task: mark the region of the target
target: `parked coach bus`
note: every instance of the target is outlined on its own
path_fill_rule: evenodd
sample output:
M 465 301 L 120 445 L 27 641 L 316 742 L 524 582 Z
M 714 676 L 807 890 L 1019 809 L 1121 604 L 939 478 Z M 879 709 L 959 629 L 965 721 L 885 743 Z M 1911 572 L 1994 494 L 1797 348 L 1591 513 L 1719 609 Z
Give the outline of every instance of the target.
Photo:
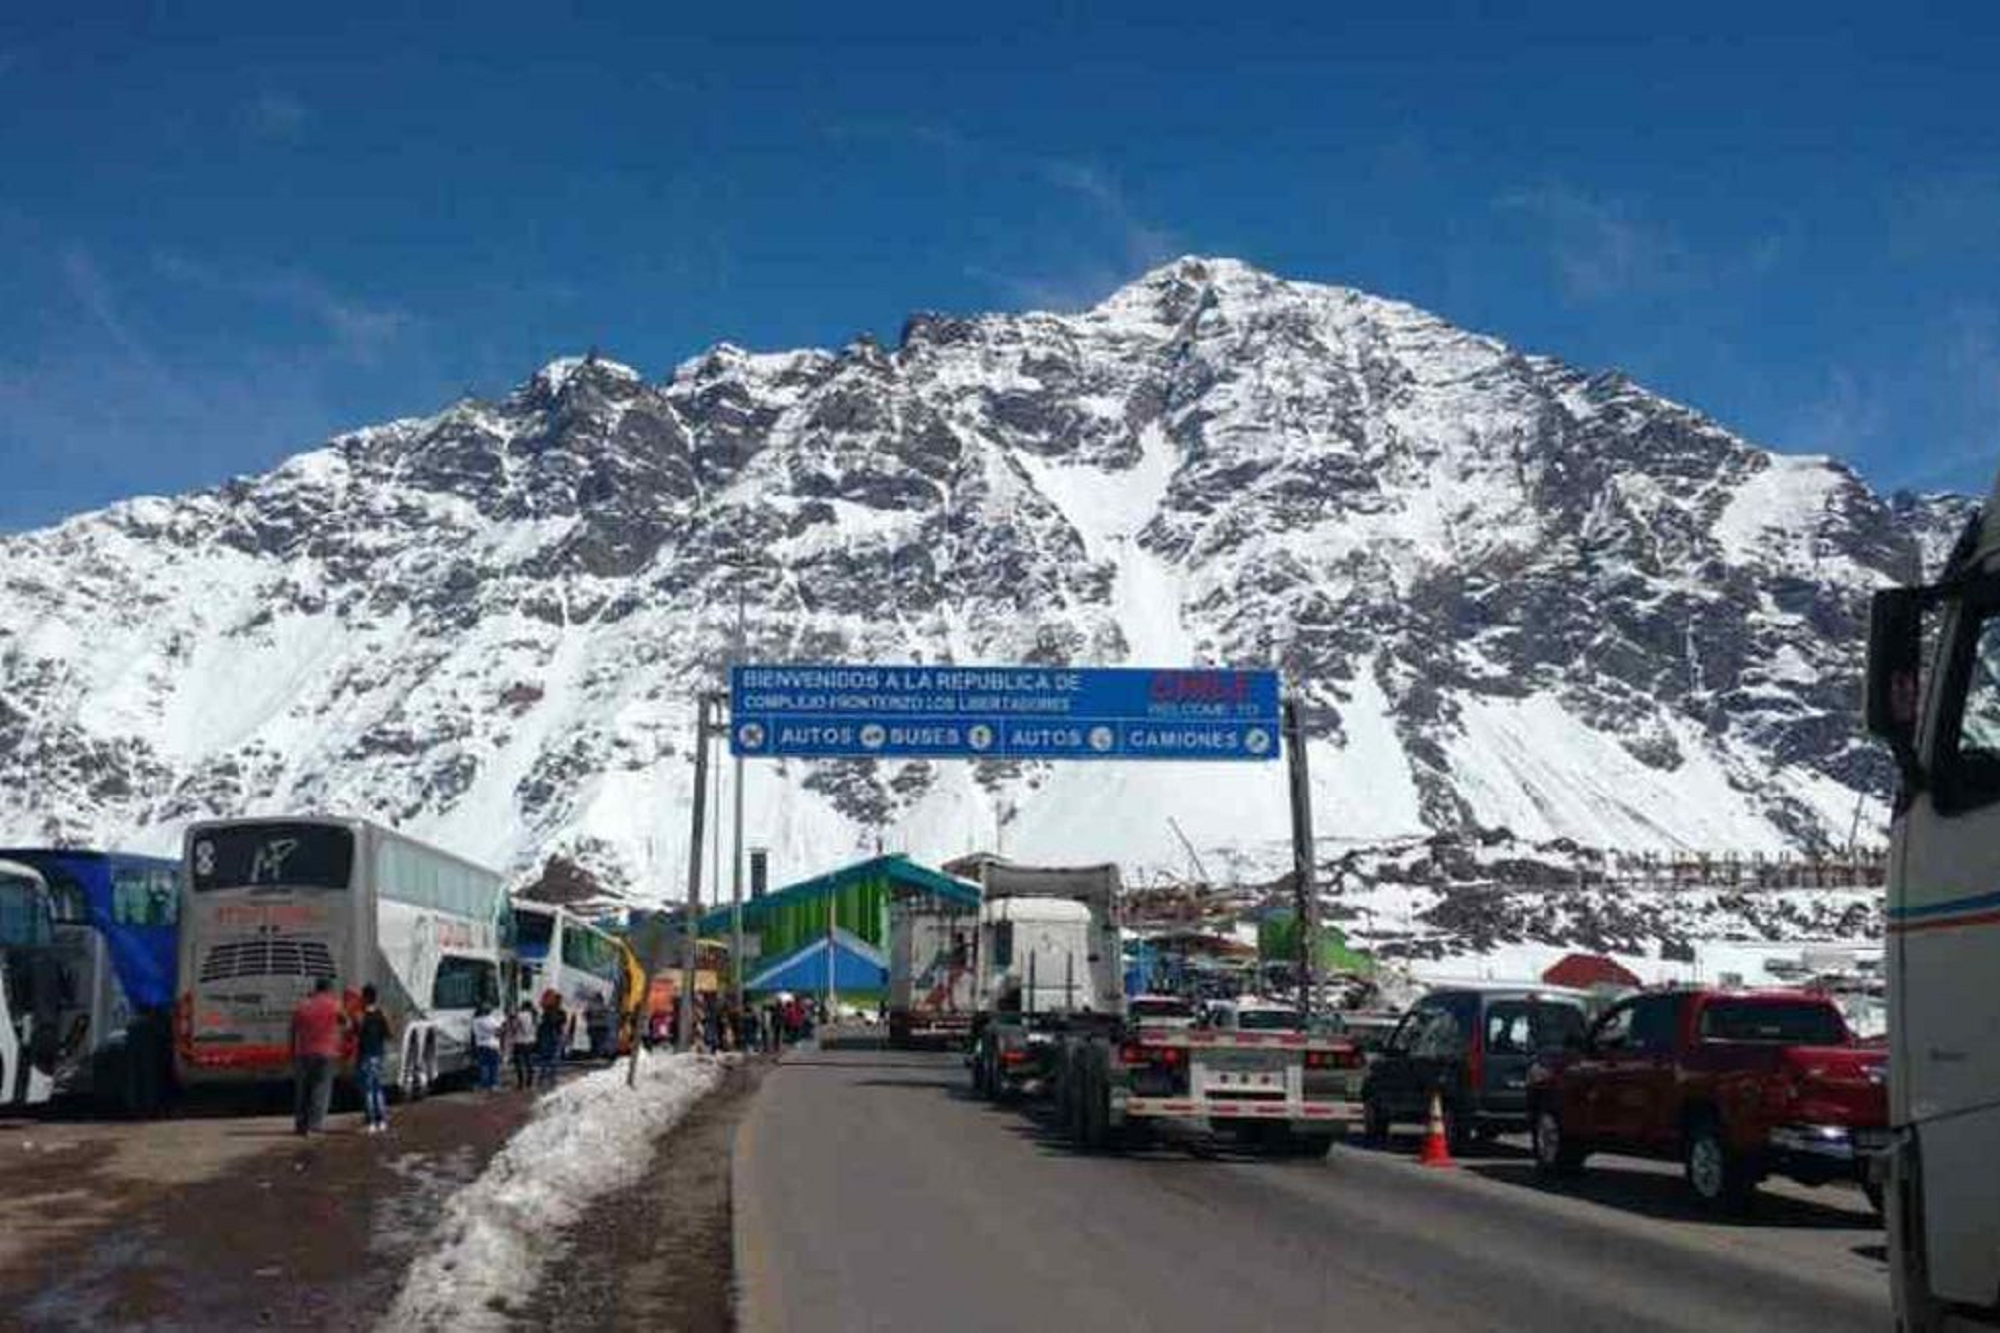
M 154 1110 L 163 1102 L 170 1069 L 170 1017 L 175 995 L 179 862 L 170 859 L 88 850 L 36 848 L 0 850 L 0 858 L 33 867 L 47 881 L 62 975 L 64 1032 L 56 1079 L 56 1095 L 85 1094 L 131 1111 Z
M 0 861 L 0 1107 L 45 1103 L 53 1095 L 60 1029 L 58 983 L 52 912 L 46 881 L 34 868 L 17 862 Z
M 374 983 L 398 1039 L 383 1074 L 406 1097 L 422 1096 L 441 1078 L 473 1070 L 470 1024 L 476 1004 L 501 1005 L 501 966 L 510 948 L 512 920 L 499 874 L 360 819 L 305 817 L 207 822 L 186 833 L 176 1029 L 176 1071 L 185 1085 L 252 1082 L 290 1075 L 289 1023 L 294 1008 L 322 976 L 335 981 L 351 1011 L 358 1011 L 361 986 Z
M 555 990 L 572 1019 L 566 1050 L 573 1055 L 590 1052 L 591 1040 L 584 1019 L 592 998 L 600 1001 L 614 1013 L 620 1038 L 629 1033 L 643 999 L 643 976 L 629 948 L 621 938 L 556 905 L 517 900 L 513 903 L 514 939 L 519 968 L 518 987 L 522 999 L 538 1003 L 545 991 Z

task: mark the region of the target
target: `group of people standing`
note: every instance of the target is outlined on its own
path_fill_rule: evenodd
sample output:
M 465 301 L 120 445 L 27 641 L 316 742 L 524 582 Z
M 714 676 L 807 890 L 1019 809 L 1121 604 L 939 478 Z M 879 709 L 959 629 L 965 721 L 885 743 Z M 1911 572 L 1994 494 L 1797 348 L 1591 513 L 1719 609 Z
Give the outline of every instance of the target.
M 573 1017 L 555 990 L 543 993 L 539 1007 L 525 1000 L 513 1015 L 504 1016 L 483 1006 L 474 1014 L 473 1031 L 479 1073 L 477 1086 L 486 1090 L 498 1090 L 502 1065 L 511 1065 L 515 1090 L 553 1086 L 564 1054 L 570 1042 Z M 592 1054 L 610 1058 L 616 1049 L 604 1050 L 593 1030 Z
M 372 984 L 362 988 L 358 1013 L 343 1005 L 330 978 L 321 977 L 292 1013 L 291 1042 L 295 1089 L 295 1130 L 300 1136 L 323 1131 L 334 1080 L 347 1040 L 352 1037 L 366 1133 L 380 1133 L 388 1128 L 384 1075 L 386 1055 L 396 1035 Z M 490 1091 L 500 1088 L 502 1067 L 511 1066 L 516 1091 L 553 1086 L 577 1020 L 584 1022 L 593 1056 L 608 1059 L 617 1055 L 617 1012 L 594 998 L 580 1015 L 572 1014 L 556 991 L 547 990 L 537 1003 L 524 1001 L 512 1015 L 484 1002 L 476 1008 L 471 1027 L 478 1088 Z M 773 1052 L 812 1036 L 822 1017 L 818 1000 L 788 996 L 740 1007 L 717 995 L 697 995 L 693 1028 L 695 1050 Z M 680 999 L 670 1009 L 652 1013 L 642 1037 L 648 1049 L 676 1041 Z
M 364 1132 L 379 1133 L 389 1128 L 384 1080 L 387 1053 L 396 1036 L 373 984 L 362 987 L 358 1012 L 344 1005 L 330 978 L 320 977 L 292 1014 L 290 1048 L 294 1072 L 294 1131 L 301 1136 L 322 1132 L 330 1106 L 334 1079 L 349 1039 L 353 1041 L 356 1079 L 362 1099 Z M 542 995 L 540 1007 L 525 1001 L 515 1015 L 503 1015 L 495 1006 L 481 1003 L 470 1023 L 478 1088 L 497 1091 L 503 1066 L 511 1061 L 516 1090 L 553 1086 L 572 1031 L 572 1015 L 552 989 Z M 615 1056 L 615 1021 L 607 1019 L 603 1036 L 597 1023 L 590 1023 L 593 1055 Z M 609 1013 L 608 1006 L 592 1005 Z
M 820 1019 L 820 1007 L 816 999 L 786 996 L 759 1004 L 753 1002 L 738 1006 L 725 998 L 705 993 L 696 996 L 692 1029 L 694 1049 L 711 1053 L 723 1051 L 773 1052 L 811 1036 Z M 670 1008 L 652 1012 L 644 1039 L 648 1048 L 676 1043 L 679 1028 L 680 1002 L 677 997 Z

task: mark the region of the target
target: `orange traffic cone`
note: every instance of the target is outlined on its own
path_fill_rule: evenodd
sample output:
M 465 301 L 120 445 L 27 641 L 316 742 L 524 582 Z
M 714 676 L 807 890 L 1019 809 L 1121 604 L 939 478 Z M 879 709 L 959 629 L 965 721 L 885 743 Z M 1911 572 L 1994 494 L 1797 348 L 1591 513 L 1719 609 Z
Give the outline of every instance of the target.
M 1440 1093 L 1434 1091 L 1430 1103 L 1427 1129 L 1418 1160 L 1420 1165 L 1428 1167 L 1452 1167 L 1456 1165 L 1450 1154 Z

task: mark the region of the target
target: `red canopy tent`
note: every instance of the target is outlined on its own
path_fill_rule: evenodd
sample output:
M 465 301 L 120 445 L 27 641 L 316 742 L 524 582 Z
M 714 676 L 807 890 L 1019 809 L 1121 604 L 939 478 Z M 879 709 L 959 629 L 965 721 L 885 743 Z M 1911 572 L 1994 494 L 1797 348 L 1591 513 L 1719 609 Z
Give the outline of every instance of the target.
M 1600 987 L 1637 988 L 1642 985 L 1641 979 L 1611 958 L 1595 954 L 1571 953 L 1544 971 L 1541 980 L 1546 984 L 1585 989 Z

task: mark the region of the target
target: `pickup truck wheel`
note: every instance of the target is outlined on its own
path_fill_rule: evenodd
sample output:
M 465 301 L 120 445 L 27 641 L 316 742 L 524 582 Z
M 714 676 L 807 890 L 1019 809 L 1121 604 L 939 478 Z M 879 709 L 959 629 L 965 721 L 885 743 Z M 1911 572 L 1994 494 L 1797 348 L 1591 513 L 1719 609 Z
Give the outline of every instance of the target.
M 1448 1099 L 1443 1102 L 1442 1111 L 1447 1148 L 1453 1157 L 1463 1157 L 1469 1155 L 1472 1147 L 1472 1136 L 1464 1114 Z
M 1748 1164 L 1724 1142 L 1719 1125 L 1711 1118 L 1696 1121 L 1687 1132 L 1684 1155 L 1687 1179 L 1695 1195 L 1704 1206 L 1720 1211 L 1739 1212 L 1748 1206 L 1755 1183 L 1755 1177 Z
M 1363 1100 L 1362 1135 L 1364 1142 L 1371 1146 L 1385 1146 L 1389 1141 L 1391 1129 L 1391 1119 L 1387 1110 L 1377 1098 L 1367 1098 Z
M 1537 1171 L 1548 1177 L 1574 1176 L 1580 1172 L 1586 1153 L 1564 1133 L 1559 1113 L 1554 1107 L 1537 1107 L 1531 1126 L 1532 1144 Z

